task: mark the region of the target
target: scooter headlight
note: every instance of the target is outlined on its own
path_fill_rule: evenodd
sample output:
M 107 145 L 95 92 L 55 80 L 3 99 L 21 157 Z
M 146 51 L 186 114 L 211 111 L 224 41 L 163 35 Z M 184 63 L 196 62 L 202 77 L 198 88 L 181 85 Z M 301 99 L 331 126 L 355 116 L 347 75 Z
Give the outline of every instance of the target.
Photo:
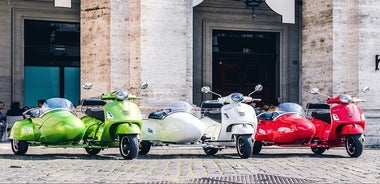
M 119 100 L 124 100 L 128 98 L 128 93 L 125 91 L 118 91 L 114 94 L 116 95 L 116 99 Z
M 235 102 L 240 102 L 244 100 L 244 96 L 240 93 L 235 93 L 231 94 L 231 100 Z
M 341 95 L 340 97 L 340 101 L 343 103 L 348 103 L 352 102 L 352 97 L 349 95 Z

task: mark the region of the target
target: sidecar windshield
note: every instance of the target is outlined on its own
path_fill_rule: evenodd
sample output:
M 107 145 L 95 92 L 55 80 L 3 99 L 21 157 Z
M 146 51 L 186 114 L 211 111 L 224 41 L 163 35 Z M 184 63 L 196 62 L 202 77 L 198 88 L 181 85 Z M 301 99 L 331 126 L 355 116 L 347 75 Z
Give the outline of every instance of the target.
M 166 106 L 164 109 L 170 109 L 172 111 L 179 111 L 192 112 L 193 110 L 193 106 L 186 102 L 182 101 L 176 101 L 178 102 L 174 102 Z
M 72 111 L 75 108 L 71 101 L 68 100 L 63 98 L 51 98 L 47 100 L 46 100 L 44 104 L 42 105 L 41 109 L 42 113 L 43 113 L 52 109 L 56 109 L 58 108 L 63 109 L 67 109 Z
M 305 116 L 305 113 L 303 109 L 300 105 L 295 103 L 288 102 L 286 103 L 282 103 L 277 106 L 276 111 L 283 112 L 295 112 L 304 116 Z

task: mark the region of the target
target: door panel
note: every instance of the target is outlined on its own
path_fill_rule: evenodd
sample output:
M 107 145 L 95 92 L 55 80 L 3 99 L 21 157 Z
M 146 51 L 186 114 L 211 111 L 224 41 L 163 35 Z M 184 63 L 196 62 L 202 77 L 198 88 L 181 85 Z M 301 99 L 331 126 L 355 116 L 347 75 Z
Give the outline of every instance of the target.
M 265 33 L 219 30 L 213 32 L 213 41 L 215 49 L 213 53 L 213 77 L 212 86 L 214 91 L 225 96 L 233 92 L 239 92 L 247 95 L 254 90 L 255 85 L 260 84 L 264 85 L 264 90 L 253 95 L 254 98 L 261 98 L 264 104 L 276 104 L 277 99 L 276 94 L 276 85 L 278 85 L 276 80 L 277 44 L 277 38 L 275 34 Z

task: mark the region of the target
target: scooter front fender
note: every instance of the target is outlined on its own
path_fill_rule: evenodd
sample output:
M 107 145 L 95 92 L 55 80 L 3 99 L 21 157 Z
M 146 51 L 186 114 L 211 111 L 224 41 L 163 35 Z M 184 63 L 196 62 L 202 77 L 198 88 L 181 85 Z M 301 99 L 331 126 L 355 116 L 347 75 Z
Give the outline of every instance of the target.
M 364 132 L 363 126 L 362 128 L 360 125 L 354 124 L 349 124 L 344 126 L 343 125 L 341 132 L 341 134 L 346 135 L 359 134 L 363 134 Z
M 231 129 L 231 133 L 234 134 L 255 134 L 256 130 L 251 124 L 236 124 L 238 125 L 233 125 Z
M 118 125 L 116 130 L 116 134 L 118 135 L 123 134 L 140 134 L 141 132 L 140 128 L 137 124 L 131 123 L 124 123 L 119 125 Z

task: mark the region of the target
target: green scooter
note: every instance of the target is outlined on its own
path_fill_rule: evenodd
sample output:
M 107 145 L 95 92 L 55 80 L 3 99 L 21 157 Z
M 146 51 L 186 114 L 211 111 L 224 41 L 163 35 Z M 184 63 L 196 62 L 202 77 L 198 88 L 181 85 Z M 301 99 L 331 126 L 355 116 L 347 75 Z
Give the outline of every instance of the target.
M 81 118 L 77 117 L 74 106 L 69 100 L 62 98 L 52 98 L 45 101 L 41 108 L 34 108 L 27 111 L 23 114 L 27 117 L 21 121 L 16 121 L 11 130 L 10 136 L 12 151 L 17 155 L 25 155 L 29 146 L 41 146 L 67 148 L 71 147 L 84 148 L 88 154 L 95 155 L 105 148 L 119 147 L 120 153 L 124 159 L 133 159 L 137 157 L 138 151 L 138 140 L 142 125 L 142 120 L 140 111 L 137 105 L 129 101 L 137 98 L 135 95 L 129 95 L 124 91 L 117 91 L 107 94 L 103 94 L 97 98 L 86 99 L 82 101 L 82 109 L 86 114 Z M 92 86 L 89 82 L 82 87 L 89 90 Z M 142 89 L 148 86 L 143 84 Z
M 130 101 L 138 98 L 136 96 L 129 94 L 125 91 L 115 91 L 108 94 L 102 94 L 100 97 L 90 98 L 82 100 L 82 111 L 86 114 L 81 118 L 86 128 L 85 133 L 83 137 L 83 141 L 86 146 L 85 149 L 88 154 L 92 155 L 96 155 L 103 149 L 109 147 L 119 147 L 120 153 L 124 159 L 133 159 L 137 157 L 139 149 L 139 138 L 142 126 L 142 117 L 138 106 Z M 86 89 L 92 89 L 92 84 L 87 82 L 83 87 Z M 146 83 L 141 86 L 141 89 L 145 89 L 147 85 Z

